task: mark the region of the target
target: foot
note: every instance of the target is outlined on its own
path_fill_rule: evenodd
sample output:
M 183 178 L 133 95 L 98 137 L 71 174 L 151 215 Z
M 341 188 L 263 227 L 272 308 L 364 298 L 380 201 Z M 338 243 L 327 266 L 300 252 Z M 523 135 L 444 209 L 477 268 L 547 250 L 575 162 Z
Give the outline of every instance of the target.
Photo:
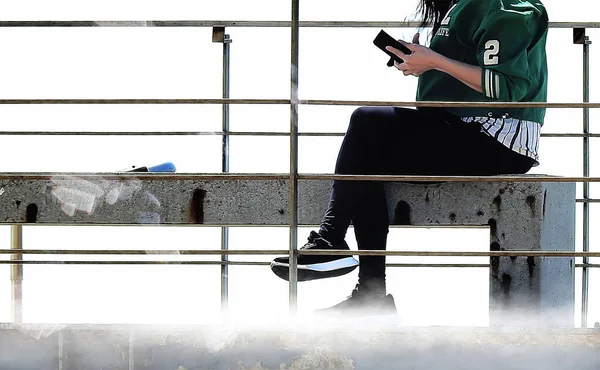
M 307 281 L 340 276 L 348 273 L 354 270 L 358 265 L 358 261 L 350 255 L 337 255 L 333 256 L 327 255 L 298 255 L 297 261 L 298 281 Z M 324 239 L 316 231 L 311 231 L 307 244 L 304 245 L 301 250 L 311 249 L 336 250 L 350 250 L 345 241 L 340 244 L 335 245 Z M 271 265 L 272 271 L 279 277 L 287 281 L 289 278 L 289 257 L 280 257 L 274 259 Z
M 384 292 L 375 292 L 369 291 L 357 285 L 350 296 L 345 300 L 332 307 L 316 310 L 315 314 L 319 316 L 325 316 L 341 318 L 353 318 L 375 316 L 397 315 L 397 312 L 393 296 Z

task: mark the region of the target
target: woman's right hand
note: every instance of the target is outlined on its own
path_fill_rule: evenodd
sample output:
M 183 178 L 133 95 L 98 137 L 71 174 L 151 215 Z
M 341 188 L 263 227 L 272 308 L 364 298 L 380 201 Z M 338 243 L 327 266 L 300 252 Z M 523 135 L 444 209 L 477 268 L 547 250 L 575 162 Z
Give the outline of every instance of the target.
M 402 71 L 405 76 L 411 75 L 417 77 L 430 70 L 435 69 L 442 56 L 430 49 L 419 44 L 419 34 L 417 33 L 413 38 L 413 43 L 408 43 L 404 41 L 398 40 L 412 52 L 410 54 L 406 54 L 396 48 L 389 46 L 386 49 L 396 55 L 404 61 L 403 63 L 394 62 L 394 66 L 399 70 Z

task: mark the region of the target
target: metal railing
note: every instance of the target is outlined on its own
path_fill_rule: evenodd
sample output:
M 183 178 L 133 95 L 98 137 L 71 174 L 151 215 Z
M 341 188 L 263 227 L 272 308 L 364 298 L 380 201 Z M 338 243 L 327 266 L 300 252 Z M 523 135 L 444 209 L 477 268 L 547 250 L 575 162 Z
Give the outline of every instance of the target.
M 600 103 L 589 103 L 589 49 L 591 42 L 584 32 L 589 28 L 600 28 L 600 22 L 550 22 L 550 28 L 574 29 L 574 43 L 583 45 L 583 103 L 493 103 L 429 102 L 302 100 L 298 97 L 299 69 L 299 32 L 301 27 L 341 28 L 366 27 L 387 28 L 419 27 L 419 22 L 299 21 L 299 0 L 292 0 L 291 21 L 27 21 L 0 21 L 1 27 L 213 27 L 213 42 L 223 43 L 223 99 L 1 99 L 0 104 L 62 104 L 222 104 L 222 132 L 199 131 L 147 132 L 1 131 L 0 135 L 88 135 L 92 136 L 191 135 L 222 135 L 222 175 L 170 174 L 134 174 L 137 180 L 152 179 L 288 179 L 290 183 L 290 195 L 289 250 L 231 250 L 228 243 L 229 235 L 227 226 L 221 229 L 221 250 L 181 250 L 173 251 L 155 250 L 23 250 L 22 225 L 11 226 L 11 249 L 0 249 L 0 254 L 10 254 L 11 258 L 0 263 L 11 265 L 12 294 L 12 319 L 16 322 L 22 321 L 22 286 L 23 264 L 172 264 L 221 265 L 221 305 L 224 310 L 228 305 L 228 265 L 268 265 L 267 262 L 230 261 L 228 255 L 265 255 L 290 254 L 289 304 L 291 313 L 295 313 L 297 305 L 297 256 L 301 254 L 332 254 L 331 251 L 302 251 L 297 249 L 298 209 L 298 180 L 330 180 L 334 179 L 384 181 L 475 181 L 580 182 L 584 184 L 583 198 L 576 201 L 583 204 L 583 252 L 520 251 L 502 252 L 462 252 L 362 251 L 340 252 L 338 254 L 404 256 L 443 256 L 486 257 L 515 256 L 583 257 L 583 263 L 575 265 L 582 268 L 582 326 L 587 327 L 589 268 L 599 268 L 600 264 L 589 264 L 589 257 L 600 257 L 600 253 L 589 251 L 589 204 L 600 202 L 589 197 L 589 183 L 600 182 L 600 178 L 590 177 L 589 138 L 600 136 L 589 132 L 589 108 L 600 108 Z M 522 107 L 577 108 L 584 109 L 583 133 L 544 133 L 541 137 L 570 137 L 583 139 L 583 176 L 573 177 L 525 176 L 498 176 L 488 177 L 466 176 L 359 176 L 303 174 L 298 173 L 298 136 L 340 136 L 344 133 L 298 133 L 298 107 L 302 105 L 387 106 L 391 105 L 413 107 L 462 107 L 466 105 L 482 107 Z M 230 78 L 229 73 L 230 49 L 232 40 L 225 30 L 229 27 L 278 27 L 291 29 L 290 99 L 229 99 Z M 234 135 L 253 136 L 290 136 L 290 174 L 229 174 L 229 137 Z M 231 132 L 229 124 L 229 104 L 241 104 L 290 105 L 290 132 Z M 149 255 L 221 255 L 221 261 L 68 261 L 24 260 L 23 255 Z M 489 267 L 489 264 L 419 264 L 387 263 L 391 267 Z M 14 174 L 0 174 L 5 179 L 25 178 L 30 179 L 50 178 L 49 174 Z M 81 178 L 127 178 L 127 174 L 76 174 Z M 55 178 L 61 174 L 50 174 Z

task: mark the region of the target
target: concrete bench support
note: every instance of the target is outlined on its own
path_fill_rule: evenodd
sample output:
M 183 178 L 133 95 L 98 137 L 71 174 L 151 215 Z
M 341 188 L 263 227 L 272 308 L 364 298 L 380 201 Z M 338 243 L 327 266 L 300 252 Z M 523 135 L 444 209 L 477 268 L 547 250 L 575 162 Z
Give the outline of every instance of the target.
M 194 224 L 211 226 L 260 225 L 287 225 L 289 221 L 289 184 L 287 180 L 180 180 L 123 178 L 114 180 L 94 181 L 65 177 L 53 179 L 14 179 L 0 180 L 0 224 L 26 223 L 53 224 Z M 436 184 L 388 183 L 387 188 L 392 224 L 429 226 L 442 225 L 467 226 L 490 226 L 490 250 L 575 251 L 575 184 L 548 182 L 460 183 Z M 574 326 L 574 258 L 538 257 L 494 258 L 490 262 L 490 313 L 492 326 Z M 317 225 L 326 209 L 332 182 L 305 180 L 299 182 L 299 224 L 304 225 Z
M 412 225 L 442 224 L 447 225 L 490 225 L 490 251 L 530 250 L 575 251 L 575 184 L 553 183 L 496 183 L 458 184 L 454 183 L 427 187 L 406 185 L 389 187 L 391 205 L 396 205 L 394 223 L 405 221 Z M 495 326 L 505 325 L 514 326 L 574 326 L 574 258 L 535 257 L 492 257 L 490 263 L 490 325 Z
M 490 251 L 526 250 L 575 251 L 575 204 L 576 188 L 574 183 L 492 183 L 468 183 L 420 184 L 388 183 L 387 188 L 390 224 L 427 226 L 436 225 L 473 226 L 490 225 Z M 493 257 L 490 262 L 490 325 L 495 326 L 561 326 L 570 327 L 574 326 L 575 273 L 574 258 L 538 257 Z M 300 187 L 301 201 L 301 221 L 308 223 L 317 223 L 324 212 L 328 194 L 323 184 L 311 182 Z M 443 250 L 443 246 L 439 246 L 436 250 Z

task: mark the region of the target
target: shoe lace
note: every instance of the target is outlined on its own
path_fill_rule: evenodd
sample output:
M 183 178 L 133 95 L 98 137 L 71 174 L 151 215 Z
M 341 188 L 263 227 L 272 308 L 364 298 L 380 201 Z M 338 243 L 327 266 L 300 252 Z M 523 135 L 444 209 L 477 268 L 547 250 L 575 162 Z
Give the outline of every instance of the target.
M 308 240 L 308 244 L 302 247 L 301 249 L 314 248 L 319 246 L 318 240 L 319 240 L 325 243 L 330 246 L 330 243 L 324 239 L 323 239 L 321 235 L 314 231 L 311 231 L 310 234 L 307 239 Z
M 351 300 L 349 299 L 357 298 L 364 294 L 362 290 L 359 289 L 359 284 L 356 284 L 355 288 L 352 291 L 349 296 L 347 296 L 346 300 Z
M 321 238 L 321 236 L 316 232 L 314 231 L 311 231 L 310 234 L 307 239 L 309 243 L 313 244 L 313 242 L 314 244 L 316 239 Z
M 366 296 L 374 294 L 377 295 L 385 296 L 385 293 L 381 294 L 379 293 L 375 293 L 367 289 L 359 283 L 357 283 L 355 287 L 347 298 L 347 299 L 358 298 L 362 298 Z

